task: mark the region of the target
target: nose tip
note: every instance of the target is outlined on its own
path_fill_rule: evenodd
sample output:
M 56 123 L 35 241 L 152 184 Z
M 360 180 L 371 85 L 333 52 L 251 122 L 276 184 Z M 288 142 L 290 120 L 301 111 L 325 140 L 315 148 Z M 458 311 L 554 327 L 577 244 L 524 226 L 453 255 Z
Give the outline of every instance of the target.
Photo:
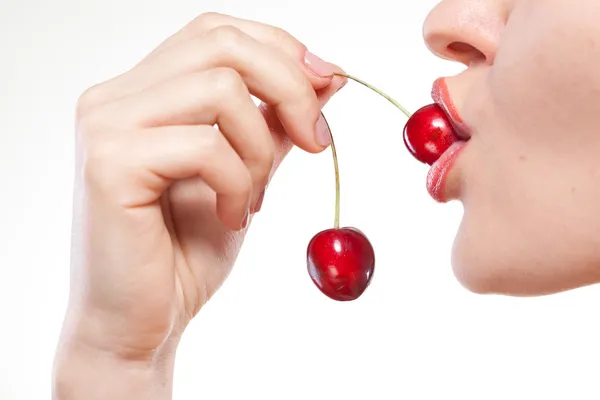
M 423 27 L 423 34 L 426 45 L 433 53 L 442 58 L 459 62 L 468 66 L 477 63 L 484 63 L 493 64 L 500 40 L 500 36 L 505 24 L 506 15 L 499 1 L 463 0 L 444 0 L 433 9 L 427 17 Z

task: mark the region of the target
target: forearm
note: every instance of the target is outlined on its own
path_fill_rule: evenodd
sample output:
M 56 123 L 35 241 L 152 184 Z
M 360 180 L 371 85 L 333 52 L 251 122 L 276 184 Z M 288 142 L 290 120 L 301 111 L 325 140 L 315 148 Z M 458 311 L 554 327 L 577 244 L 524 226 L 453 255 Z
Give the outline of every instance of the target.
M 53 400 L 171 400 L 174 363 L 174 352 L 169 351 L 159 352 L 151 356 L 135 359 L 126 359 L 109 351 L 97 349 L 87 346 L 75 340 L 65 340 L 58 347 L 55 362 L 53 380 Z

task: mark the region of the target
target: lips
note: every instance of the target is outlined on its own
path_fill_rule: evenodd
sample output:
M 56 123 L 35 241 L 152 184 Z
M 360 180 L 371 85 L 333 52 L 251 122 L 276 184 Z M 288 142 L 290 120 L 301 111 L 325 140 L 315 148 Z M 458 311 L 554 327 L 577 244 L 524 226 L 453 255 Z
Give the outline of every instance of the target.
M 437 78 L 433 85 L 431 96 L 434 102 L 443 109 L 453 126 L 458 137 L 465 141 L 469 140 L 471 136 L 471 132 L 470 128 L 461 117 L 450 95 L 446 81 L 444 78 Z
M 454 198 L 457 194 L 456 188 L 451 185 L 448 179 L 457 159 L 467 142 L 461 140 L 456 142 L 442 154 L 442 155 L 431 167 L 427 175 L 426 187 L 428 192 L 433 199 L 438 202 L 443 203 L 447 202 Z
M 457 189 L 448 179 L 457 159 L 471 137 L 470 128 L 461 118 L 459 113 L 450 96 L 445 79 L 439 78 L 434 82 L 432 90 L 432 98 L 437 105 L 440 106 L 450 121 L 455 131 L 456 135 L 460 140 L 456 142 L 445 151 L 436 162 L 432 164 L 427 176 L 427 188 L 428 192 L 433 199 L 438 202 L 443 203 L 447 202 L 457 196 Z

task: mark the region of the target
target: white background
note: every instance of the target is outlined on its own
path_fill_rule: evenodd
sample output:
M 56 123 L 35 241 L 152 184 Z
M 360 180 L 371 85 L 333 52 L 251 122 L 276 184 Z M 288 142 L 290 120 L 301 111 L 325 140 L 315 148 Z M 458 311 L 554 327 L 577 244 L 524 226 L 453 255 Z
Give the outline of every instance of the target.
M 600 399 L 600 334 L 599 319 L 600 289 L 594 287 L 542 298 L 520 299 L 470 294 L 455 281 L 449 263 L 451 246 L 462 212 L 459 204 L 435 205 L 424 189 L 426 169 L 411 158 L 403 147 L 401 133 L 406 118 L 384 99 L 351 81 L 325 109 L 337 140 L 342 178 L 342 222 L 365 231 L 376 249 L 377 264 L 374 282 L 361 299 L 350 303 L 336 303 L 324 297 L 311 283 L 306 272 L 305 249 L 312 234 L 333 224 L 334 178 L 330 151 L 314 156 L 295 150 L 282 167 L 266 195 L 262 212 L 256 217 L 245 246 L 230 279 L 191 324 L 178 351 L 174 399 L 312 399 L 465 399 Z M 367 2 L 328 1 L 236 0 L 103 0 L 1 0 L 0 5 L 0 259 L 0 400 L 49 399 L 52 361 L 67 299 L 73 162 L 73 109 L 78 96 L 86 87 L 125 71 L 157 44 L 203 11 L 220 11 L 277 25 L 290 31 L 318 55 L 389 92 L 412 110 L 428 103 L 431 84 L 437 76 L 459 72 L 461 67 L 433 58 L 420 38 L 423 19 L 436 1 L 371 0 Z

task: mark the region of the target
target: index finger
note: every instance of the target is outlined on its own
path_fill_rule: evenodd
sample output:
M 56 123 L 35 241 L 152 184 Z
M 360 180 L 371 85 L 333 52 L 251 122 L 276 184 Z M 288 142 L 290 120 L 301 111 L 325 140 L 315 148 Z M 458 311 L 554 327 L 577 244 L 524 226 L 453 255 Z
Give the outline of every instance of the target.
M 200 15 L 190 22 L 180 30 L 168 38 L 143 59 L 140 64 L 149 61 L 161 53 L 176 46 L 200 36 L 220 26 L 232 26 L 244 32 L 258 41 L 270 46 L 275 47 L 299 63 L 315 90 L 323 89 L 330 84 L 332 80 L 333 72 L 343 72 L 339 66 L 321 60 L 310 52 L 305 45 L 288 32 L 280 28 L 259 22 L 214 12 L 209 12 Z

